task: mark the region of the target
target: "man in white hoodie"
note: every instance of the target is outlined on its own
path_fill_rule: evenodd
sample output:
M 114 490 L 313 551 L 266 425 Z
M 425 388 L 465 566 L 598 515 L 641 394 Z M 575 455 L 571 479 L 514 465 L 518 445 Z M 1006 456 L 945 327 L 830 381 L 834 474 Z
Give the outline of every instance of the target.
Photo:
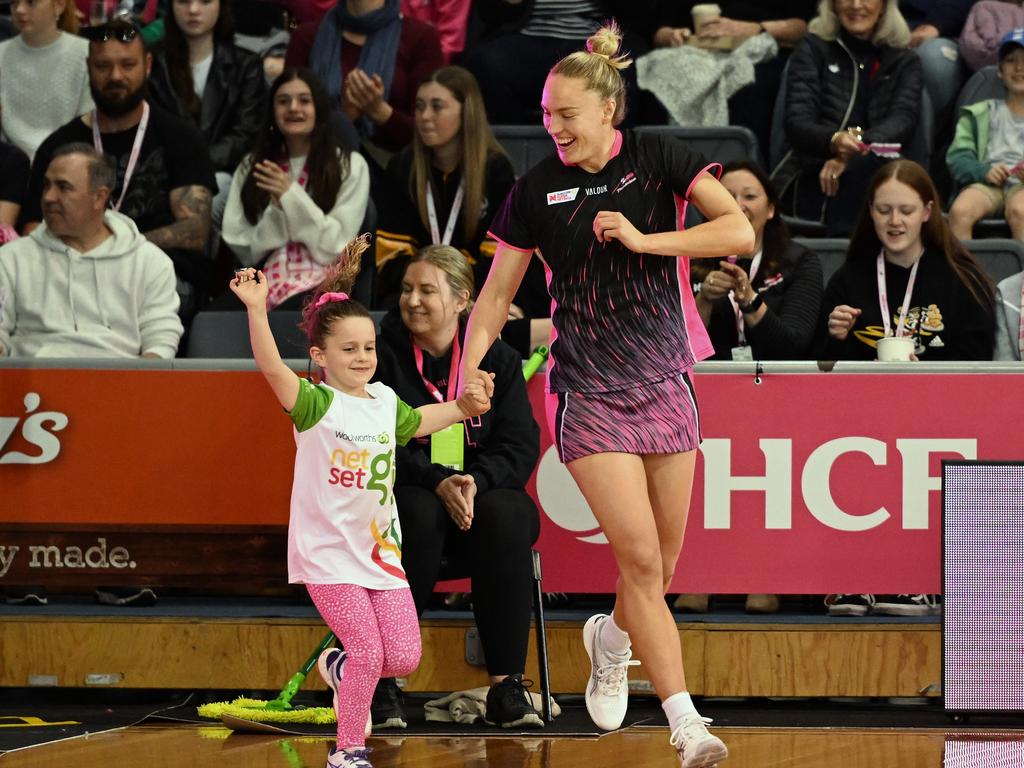
M 143 237 L 131 219 L 107 208 L 116 179 L 114 168 L 105 157 L 88 144 L 69 144 L 56 151 L 46 171 L 42 197 L 43 224 L 26 237 L 0 247 L 0 355 L 28 357 L 123 357 L 174 358 L 183 329 L 177 313 L 179 305 L 173 264 L 167 255 Z

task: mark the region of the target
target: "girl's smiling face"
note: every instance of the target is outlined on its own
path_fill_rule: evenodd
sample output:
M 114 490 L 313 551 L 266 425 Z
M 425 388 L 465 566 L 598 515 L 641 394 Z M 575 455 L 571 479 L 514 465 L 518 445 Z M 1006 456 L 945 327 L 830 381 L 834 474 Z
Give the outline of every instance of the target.
M 377 363 L 376 344 L 376 331 L 372 318 L 354 316 L 335 319 L 332 323 L 322 347 L 311 347 L 310 357 L 325 373 L 326 382 L 331 386 L 347 394 L 365 397 L 365 387 L 375 373 Z

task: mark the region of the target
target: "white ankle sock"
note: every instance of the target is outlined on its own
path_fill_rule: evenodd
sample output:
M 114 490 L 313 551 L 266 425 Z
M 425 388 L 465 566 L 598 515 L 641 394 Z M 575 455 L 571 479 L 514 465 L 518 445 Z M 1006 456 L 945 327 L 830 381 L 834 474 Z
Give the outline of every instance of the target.
M 629 651 L 631 647 L 631 642 L 628 634 L 615 623 L 614 614 L 610 614 L 600 626 L 600 644 L 603 651 L 620 655 Z
M 669 722 L 670 730 L 672 733 L 679 727 L 685 718 L 699 714 L 695 708 L 689 693 L 684 691 L 673 695 L 669 697 L 662 703 L 662 707 Z

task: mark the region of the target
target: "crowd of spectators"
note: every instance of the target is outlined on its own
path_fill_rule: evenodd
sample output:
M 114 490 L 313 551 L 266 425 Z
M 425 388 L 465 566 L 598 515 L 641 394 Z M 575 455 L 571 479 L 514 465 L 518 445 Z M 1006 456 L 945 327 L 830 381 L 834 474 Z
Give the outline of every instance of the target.
M 494 244 L 486 235 L 491 218 L 515 181 L 513 166 L 490 126 L 540 124 L 540 88 L 550 67 L 613 15 L 625 29 L 626 46 L 662 81 L 667 71 L 675 90 L 644 89 L 629 68 L 627 124 L 706 124 L 678 107 L 695 103 L 687 83 L 722 78 L 709 105 L 754 134 L 759 156 L 725 166 L 722 180 L 756 229 L 755 249 L 720 263 L 694 264 L 693 291 L 719 360 L 872 359 L 878 339 L 895 331 L 914 338 L 914 360 L 1021 360 L 1021 274 L 995 284 L 971 255 L 968 241 L 981 220 L 1000 219 L 1014 240 L 1024 235 L 1024 21 L 1017 3 L 959 0 L 725 0 L 694 18 L 691 0 L 458 0 L 252 0 L 245 16 L 271 18 L 270 27 L 237 33 L 231 0 L 152 0 L 111 4 L 123 13 L 98 19 L 91 2 L 13 0 L 0 12 L 0 244 L 0 355 L 175 356 L 197 312 L 240 309 L 221 279 L 239 266 L 258 266 L 273 278 L 272 307 L 297 309 L 347 242 L 362 230 L 376 231 L 374 294 L 364 298 L 372 309 L 388 310 L 391 336 L 406 338 L 409 269 L 426 246 L 450 246 L 465 259 L 477 287 L 486 279 Z M 543 265 L 536 258 L 512 309 L 505 340 L 524 357 L 550 334 Z M 847 262 L 826 283 L 812 241 L 795 242 L 792 233 L 850 238 Z M 978 65 L 997 75 L 1005 96 L 959 105 L 962 88 Z M 875 274 L 883 273 L 892 307 L 880 314 Z M 517 656 L 500 673 L 522 671 Z

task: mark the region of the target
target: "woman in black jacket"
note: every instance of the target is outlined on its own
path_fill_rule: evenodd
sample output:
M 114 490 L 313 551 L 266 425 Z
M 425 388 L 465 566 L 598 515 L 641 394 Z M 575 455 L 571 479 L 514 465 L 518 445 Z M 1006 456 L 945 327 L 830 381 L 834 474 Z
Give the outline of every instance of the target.
M 868 145 L 899 144 L 895 150 L 905 153 L 920 119 L 922 79 L 920 58 L 906 48 L 910 33 L 895 3 L 887 0 L 865 0 L 856 4 L 848 0 L 822 0 L 818 15 L 809 26 L 810 31 L 791 56 L 786 84 L 785 134 L 789 149 L 771 175 L 782 197 L 784 213 L 826 223 L 828 236 L 849 236 L 859 211 L 869 178 L 886 160 L 871 152 Z
M 267 85 L 261 60 L 256 54 L 244 50 L 233 44 L 234 26 L 229 0 L 173 0 L 171 12 L 166 17 L 164 51 L 154 61 L 148 85 L 152 102 L 175 114 L 193 121 L 206 141 L 217 177 L 218 194 L 214 202 L 215 220 L 219 225 L 232 175 L 245 153 L 250 150 L 260 132 L 266 109 Z
M 435 585 L 444 554 L 465 565 L 472 581 L 473 606 L 491 682 L 487 703 L 486 721 L 510 727 L 538 727 L 544 724 L 525 696 L 522 679 L 526 660 L 531 606 L 532 565 L 531 548 L 539 533 L 539 512 L 525 488 L 539 454 L 539 432 L 527 395 L 520 354 L 498 341 L 480 364 L 495 375 L 490 412 L 455 428 L 454 440 L 463 456 L 431 456 L 445 438 L 431 437 L 397 448 L 394 491 L 404 535 L 402 559 L 418 612 L 423 613 Z M 473 298 L 473 272 L 462 253 L 450 246 L 432 245 L 419 251 L 406 269 L 398 311 L 387 314 L 381 322 L 376 379 L 392 387 L 402 400 L 415 407 L 454 397 L 465 330 L 464 320 Z M 395 681 L 382 679 L 375 695 L 372 716 L 375 727 L 405 727 Z
M 752 253 L 741 255 L 735 262 L 695 261 L 691 268 L 695 283 L 700 284 L 696 294 L 696 305 L 715 348 L 714 359 L 798 360 L 811 358 L 823 292 L 822 270 L 818 256 L 792 240 L 778 210 L 778 196 L 764 171 L 755 164 L 742 160 L 724 166 L 721 182 L 734 197 L 754 229 L 756 241 Z

